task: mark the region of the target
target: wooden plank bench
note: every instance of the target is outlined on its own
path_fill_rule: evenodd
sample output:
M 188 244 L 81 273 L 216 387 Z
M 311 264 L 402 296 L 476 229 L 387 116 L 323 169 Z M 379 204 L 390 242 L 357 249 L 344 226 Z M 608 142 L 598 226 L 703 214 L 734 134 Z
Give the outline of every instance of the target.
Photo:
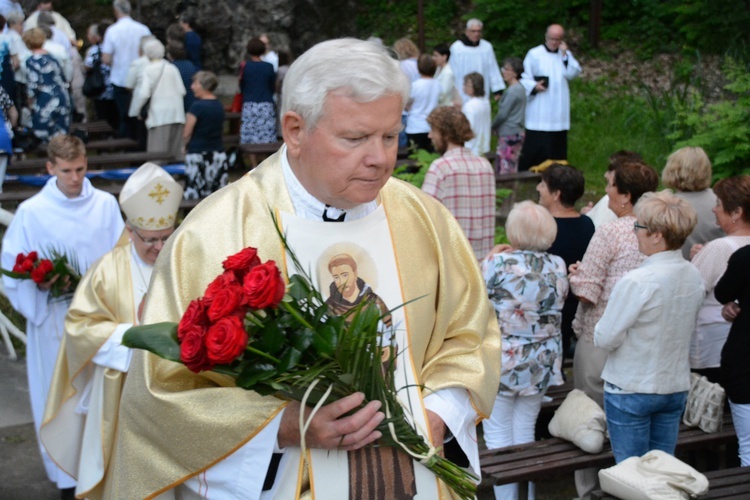
M 273 143 L 253 144 L 239 144 L 238 147 L 239 150 L 244 153 L 251 154 L 270 155 L 277 152 L 284 142 L 278 141 Z
M 746 467 L 735 467 L 733 468 L 722 469 L 703 473 L 709 481 L 709 489 L 707 493 L 697 497 L 698 500 L 721 499 L 745 499 L 750 498 L 750 470 Z M 616 498 L 600 490 L 595 490 L 591 495 L 594 500 L 616 500 Z
M 88 166 L 90 170 L 104 170 L 138 166 L 146 162 L 151 162 L 164 164 L 177 161 L 170 153 L 164 152 L 149 152 L 140 151 L 136 152 L 105 154 L 88 156 Z M 16 160 L 11 162 L 7 169 L 7 174 L 24 175 L 33 175 L 39 173 L 45 173 L 46 169 L 47 157 L 43 158 L 34 158 L 22 160 Z
M 0 195 L 0 203 L 4 203 L 11 202 L 20 203 L 41 191 L 42 186 L 38 187 L 30 187 L 23 189 L 8 191 L 3 191 Z M 96 187 L 115 196 L 119 195 L 122 189 L 123 183 L 117 183 L 115 184 L 97 185 Z M 188 211 L 196 206 L 203 199 L 195 199 L 187 200 L 183 199 L 180 204 L 180 208 Z
M 137 149 L 139 145 L 137 141 L 129 138 L 107 138 L 109 139 L 91 140 L 86 143 L 86 150 L 88 154 L 105 152 L 106 151 L 124 151 Z
M 569 442 L 558 438 L 551 438 L 522 445 L 516 445 L 498 449 L 484 450 L 480 452 L 480 466 L 483 476 L 496 485 L 512 483 L 520 481 L 539 480 L 552 475 L 568 473 L 581 469 L 593 467 L 607 467 L 614 464 L 614 459 L 609 442 L 605 443 L 603 451 L 598 454 L 588 454 Z M 677 451 L 682 452 L 692 449 L 731 443 L 737 440 L 729 412 L 725 412 L 723 430 L 716 433 L 708 434 L 697 428 L 689 428 L 681 426 L 677 444 Z
M 71 124 L 71 130 L 80 130 L 86 132 L 90 137 L 97 136 L 111 136 L 115 134 L 115 130 L 104 120 L 97 120 L 88 122 L 83 123 L 79 122 Z

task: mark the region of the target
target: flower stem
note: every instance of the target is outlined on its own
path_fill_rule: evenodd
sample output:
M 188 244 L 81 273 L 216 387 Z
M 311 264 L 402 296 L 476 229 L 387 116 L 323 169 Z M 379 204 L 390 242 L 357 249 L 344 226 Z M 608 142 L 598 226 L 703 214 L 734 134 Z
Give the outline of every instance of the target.
M 252 347 L 248 345 L 249 346 L 246 346 L 245 350 L 252 353 L 265 358 L 277 364 L 280 363 L 280 360 L 266 353 Z
M 309 329 L 313 330 L 314 328 L 306 319 L 302 317 L 298 311 L 288 303 L 282 301 L 281 305 L 284 309 L 294 316 L 296 320 L 300 322 L 304 326 Z

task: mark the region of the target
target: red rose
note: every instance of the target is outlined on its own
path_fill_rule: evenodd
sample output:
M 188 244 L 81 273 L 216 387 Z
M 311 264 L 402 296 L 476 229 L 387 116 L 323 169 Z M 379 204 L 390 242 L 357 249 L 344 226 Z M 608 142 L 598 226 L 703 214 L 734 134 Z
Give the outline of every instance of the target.
M 237 312 L 243 317 L 247 309 L 243 307 L 238 311 L 243 304 L 245 298 L 242 287 L 238 284 L 233 284 L 220 289 L 214 293 L 207 311 L 208 318 L 213 322 Z
M 252 247 L 248 247 L 237 253 L 227 258 L 222 264 L 225 270 L 237 272 L 240 276 L 244 276 L 250 269 L 260 264 L 260 260 L 257 254 L 257 249 Z
M 241 286 L 241 281 L 240 283 L 232 270 L 225 272 L 217 277 L 207 287 L 203 298 L 207 308 L 210 306 L 216 294 L 223 289 L 232 286 Z
M 209 323 L 207 318 L 205 305 L 201 299 L 191 301 L 191 302 L 183 315 L 179 323 L 177 332 L 180 343 L 190 334 L 195 333 L 202 337 Z
M 204 343 L 206 330 L 202 328 L 194 328 L 187 332 L 184 332 L 180 347 L 180 358 L 187 368 L 196 373 L 213 368 L 213 364 L 209 361 Z
M 42 266 L 39 266 L 31 270 L 30 275 L 31 279 L 36 283 L 41 283 L 45 281 L 45 277 L 47 273 Z
M 241 354 L 247 345 L 248 337 L 243 325 L 243 321 L 238 316 L 228 316 L 220 319 L 209 328 L 205 339 L 205 343 L 208 360 L 215 364 L 229 364 Z
M 53 262 L 47 259 L 43 259 L 39 264 L 37 267 L 40 268 L 44 269 L 45 273 L 49 273 L 49 272 L 53 271 L 54 267 Z
M 253 267 L 249 273 L 245 276 L 243 286 L 246 297 L 246 302 L 249 307 L 256 310 L 268 307 L 277 307 L 284 295 L 285 289 L 285 284 L 281 274 L 274 261 L 270 260 L 265 263 Z
M 16 258 L 15 264 L 16 266 L 20 266 L 25 259 L 26 257 L 23 253 L 19 253 Z
M 35 251 L 33 251 L 28 254 L 27 259 L 31 260 L 32 262 L 36 262 L 38 259 L 38 253 Z
M 33 268 L 34 270 L 34 261 L 28 258 L 26 258 L 21 264 L 21 272 L 30 272 Z

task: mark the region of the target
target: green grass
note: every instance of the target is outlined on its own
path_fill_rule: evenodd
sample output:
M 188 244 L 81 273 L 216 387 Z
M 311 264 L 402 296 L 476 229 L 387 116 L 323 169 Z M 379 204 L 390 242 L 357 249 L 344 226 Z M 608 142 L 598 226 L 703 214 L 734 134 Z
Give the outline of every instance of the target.
M 604 194 L 605 181 L 603 175 L 607 167 L 607 159 L 611 153 L 623 149 L 635 151 L 641 154 L 648 164 L 660 172 L 669 153 L 669 145 L 662 133 L 657 132 L 648 104 L 642 95 L 631 93 L 633 89 L 612 89 L 603 80 L 591 81 L 579 80 L 571 81 L 571 129 L 568 136 L 568 151 L 570 164 L 583 171 L 586 181 L 586 193 L 581 203 L 595 201 Z

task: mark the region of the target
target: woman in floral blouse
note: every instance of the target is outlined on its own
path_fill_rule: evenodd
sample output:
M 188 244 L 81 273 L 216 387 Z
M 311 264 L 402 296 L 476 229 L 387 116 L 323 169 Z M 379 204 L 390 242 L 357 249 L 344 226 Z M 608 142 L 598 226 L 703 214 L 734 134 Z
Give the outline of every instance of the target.
M 483 272 L 487 286 L 502 332 L 502 369 L 499 390 L 491 415 L 483 424 L 484 436 L 488 448 L 496 448 L 533 441 L 536 421 L 544 395 L 549 385 L 562 385 L 561 360 L 562 345 L 561 330 L 562 307 L 568 291 L 565 264 L 562 258 L 545 252 L 556 238 L 557 227 L 553 217 L 546 209 L 530 201 L 524 201 L 514 207 L 507 218 L 506 233 L 511 244 L 495 248 L 502 252 L 489 256 L 483 263 Z M 495 487 L 496 498 L 517 498 L 517 483 Z

